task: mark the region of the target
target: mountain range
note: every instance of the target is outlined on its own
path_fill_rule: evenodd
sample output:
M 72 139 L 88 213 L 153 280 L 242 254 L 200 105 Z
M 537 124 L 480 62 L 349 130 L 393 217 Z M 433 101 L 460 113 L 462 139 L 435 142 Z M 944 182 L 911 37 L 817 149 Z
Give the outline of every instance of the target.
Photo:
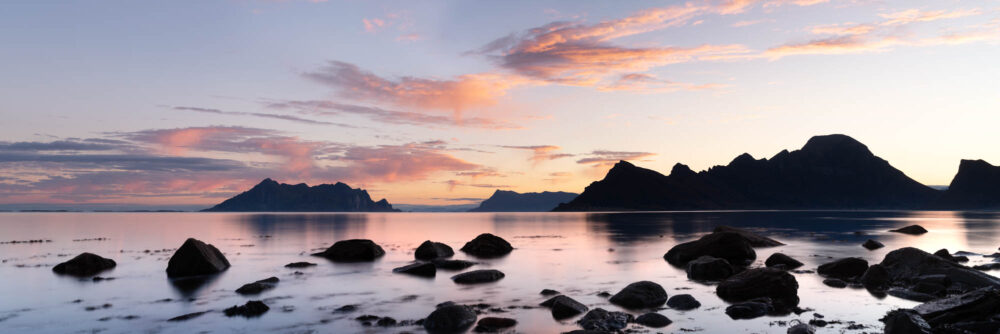
M 550 211 L 560 204 L 568 202 L 575 198 L 579 194 L 566 192 L 542 192 L 520 193 L 512 191 L 496 190 L 491 197 L 483 201 L 478 207 L 468 210 L 470 212 L 539 212 Z
M 748 154 L 742 154 L 724 166 L 718 166 L 696 173 L 683 164 L 676 164 L 668 176 L 621 160 L 611 168 L 604 179 L 592 183 L 574 200 L 558 206 L 554 211 L 671 210 L 808 209 L 979 209 L 1000 208 L 1000 169 L 982 161 L 963 161 L 952 185 L 945 192 L 920 184 L 872 153 L 865 145 L 846 135 L 813 136 L 801 149 L 789 152 L 785 149 L 769 159 L 756 159 Z
M 354 189 L 344 183 L 328 184 L 323 184 L 311 187 L 303 183 L 294 185 L 279 183 L 269 178 L 264 180 L 249 190 L 202 211 L 209 212 L 364 212 L 397 212 L 385 198 L 374 202 L 365 189 Z

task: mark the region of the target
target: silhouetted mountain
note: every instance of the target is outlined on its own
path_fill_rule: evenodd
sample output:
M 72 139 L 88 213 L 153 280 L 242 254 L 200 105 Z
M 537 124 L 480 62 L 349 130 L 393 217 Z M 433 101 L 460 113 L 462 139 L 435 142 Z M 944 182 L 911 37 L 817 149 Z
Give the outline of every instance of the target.
M 547 192 L 519 193 L 512 191 L 496 190 L 492 196 L 481 203 L 479 207 L 469 210 L 469 212 L 541 212 L 553 210 L 557 205 L 568 202 L 575 198 L 578 194 L 565 192 Z
M 1000 209 L 1000 166 L 994 166 L 983 160 L 961 160 L 958 172 L 940 200 L 934 206 L 935 208 L 956 209 Z
M 668 176 L 621 161 L 614 166 L 603 180 L 592 183 L 582 194 L 568 204 L 557 206 L 556 211 L 751 209 L 875 209 L 922 208 L 940 196 L 940 192 L 914 181 L 882 159 L 874 155 L 865 145 L 845 135 L 828 135 L 811 138 L 802 149 L 790 152 L 786 150 L 769 159 L 755 159 L 748 154 L 741 154 L 726 166 L 718 166 L 696 173 L 683 164 L 676 164 Z
M 364 189 L 353 189 L 344 183 L 328 184 L 323 184 L 311 187 L 303 183 L 294 185 L 279 183 L 270 179 L 265 179 L 253 188 L 204 211 L 217 212 L 355 212 L 396 212 L 385 198 L 375 203 Z

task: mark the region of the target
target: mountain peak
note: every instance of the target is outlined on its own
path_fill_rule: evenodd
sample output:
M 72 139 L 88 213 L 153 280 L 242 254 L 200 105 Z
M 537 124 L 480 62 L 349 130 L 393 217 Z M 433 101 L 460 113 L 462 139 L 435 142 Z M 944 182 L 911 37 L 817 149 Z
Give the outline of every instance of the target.
M 859 141 L 849 136 L 841 134 L 833 134 L 827 135 L 815 136 L 809 139 L 806 144 L 802 147 L 801 151 L 807 152 L 838 151 L 864 151 L 870 153 L 868 147 Z
M 743 153 L 735 158 L 730 162 L 729 166 L 733 166 L 742 165 L 755 162 L 756 160 L 753 156 L 748 153 Z
M 272 211 L 331 212 L 377 212 L 394 211 L 388 201 L 373 202 L 368 193 L 362 189 L 353 189 L 341 182 L 334 185 L 322 184 L 311 187 L 303 183 L 293 185 L 281 183 L 268 178 L 249 190 L 224 201 L 218 205 L 202 211 L 212 211 L 231 212 L 238 211 L 249 212 Z
M 690 175 L 697 174 L 692 170 L 686 165 L 680 163 L 676 163 L 672 168 L 670 175 L 673 176 Z
M 483 201 L 479 207 L 468 210 L 471 212 L 531 212 L 550 211 L 558 205 L 570 201 L 578 195 L 574 193 L 560 192 L 537 192 L 519 193 L 514 191 L 510 191 L 497 189 L 491 197 Z

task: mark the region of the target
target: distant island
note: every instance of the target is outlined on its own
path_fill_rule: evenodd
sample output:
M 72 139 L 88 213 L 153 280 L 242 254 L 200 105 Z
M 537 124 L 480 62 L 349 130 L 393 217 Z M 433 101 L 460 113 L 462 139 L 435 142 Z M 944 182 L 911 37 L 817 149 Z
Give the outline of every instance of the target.
M 496 190 L 491 197 L 483 201 L 478 207 L 468 210 L 470 212 L 540 212 L 551 211 L 560 204 L 568 202 L 574 199 L 579 194 L 566 192 L 542 192 L 520 193 L 512 191 Z
M 385 198 L 374 202 L 365 189 L 354 189 L 343 183 L 329 184 L 323 184 L 311 187 L 303 183 L 294 185 L 279 183 L 269 178 L 264 180 L 249 190 L 202 211 L 207 212 L 266 212 L 270 211 L 279 212 L 398 212 Z
M 813 137 L 800 150 L 780 152 L 769 159 L 756 159 L 745 153 L 737 157 L 726 166 L 715 166 L 705 171 L 695 172 L 683 164 L 676 164 L 668 176 L 621 160 L 607 174 L 603 180 L 594 182 L 572 201 L 558 206 L 554 211 L 678 210 L 807 209 L 1000 209 L 1000 169 L 983 161 L 963 161 L 958 174 L 948 189 L 943 191 L 920 184 L 872 153 L 867 146 L 848 136 L 839 134 Z

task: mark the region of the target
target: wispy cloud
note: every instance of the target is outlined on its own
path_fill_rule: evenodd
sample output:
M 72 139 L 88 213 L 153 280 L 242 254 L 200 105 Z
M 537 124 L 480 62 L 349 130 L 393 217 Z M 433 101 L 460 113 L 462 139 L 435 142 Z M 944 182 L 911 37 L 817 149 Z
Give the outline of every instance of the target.
M 225 115 L 248 116 L 282 120 L 305 124 L 318 125 L 331 125 L 349 128 L 354 128 L 354 126 L 338 123 L 309 119 L 304 118 L 292 115 L 272 114 L 267 113 L 251 112 L 227 111 L 211 108 L 178 106 L 171 108 L 175 110 Z
M 322 100 L 307 100 L 303 101 L 278 101 L 266 102 L 266 107 L 274 109 L 292 109 L 305 114 L 321 116 L 335 116 L 350 114 L 362 116 L 378 122 L 389 124 L 400 124 L 426 126 L 452 126 L 481 128 L 501 130 L 519 129 L 521 126 L 497 120 L 481 117 L 468 117 L 457 120 L 451 117 L 417 112 L 401 111 Z
M 561 147 L 553 145 L 542 145 L 520 146 L 512 146 L 509 145 L 500 147 L 511 149 L 524 150 L 532 151 L 532 156 L 528 159 L 536 165 L 544 161 L 553 160 L 573 156 L 573 154 L 565 153 L 559 153 Z
M 588 157 L 577 160 L 577 164 L 586 164 L 591 165 L 594 167 L 603 167 L 612 165 L 623 160 L 641 160 L 657 155 L 651 152 L 621 151 L 596 150 L 590 153 Z

